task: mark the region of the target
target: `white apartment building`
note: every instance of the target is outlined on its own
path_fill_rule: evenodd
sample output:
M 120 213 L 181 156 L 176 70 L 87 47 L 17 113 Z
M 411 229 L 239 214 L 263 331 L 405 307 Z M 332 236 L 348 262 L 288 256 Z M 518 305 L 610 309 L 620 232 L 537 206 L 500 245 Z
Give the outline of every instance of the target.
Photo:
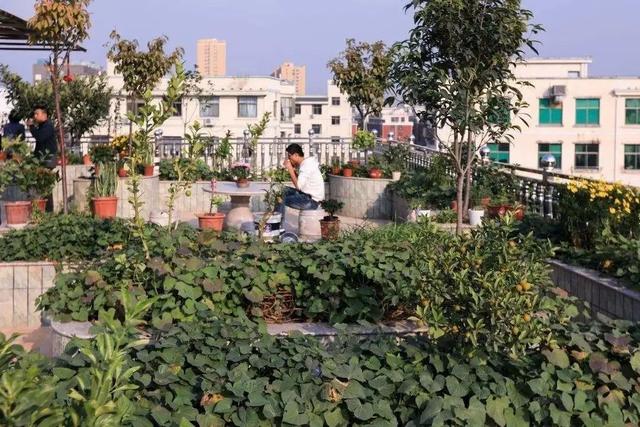
M 348 99 L 330 79 L 327 84 L 327 95 L 319 95 L 299 96 L 295 98 L 295 104 L 293 120 L 294 126 L 293 137 L 308 137 L 310 129 L 317 138 L 329 138 L 333 139 L 350 138 L 352 134 L 352 122 L 353 118 L 351 105 L 349 104 Z
M 198 120 L 203 126 L 206 133 L 215 137 L 223 137 L 228 129 L 235 138 L 241 138 L 248 125 L 257 123 L 266 111 L 271 113 L 271 119 L 264 134 L 264 138 L 283 137 L 301 137 L 308 138 L 308 129 L 314 129 L 316 138 L 350 138 L 351 109 L 345 96 L 330 82 L 328 86 L 328 96 L 312 97 L 312 103 L 309 97 L 296 98 L 294 83 L 271 77 L 203 77 L 200 86 L 201 92 L 196 96 L 186 96 L 179 102 L 174 105 L 175 109 L 174 117 L 167 120 L 162 128 L 164 137 L 174 138 L 183 137 L 188 125 Z M 122 76 L 115 74 L 113 65 L 108 63 L 107 70 L 108 82 L 116 94 L 112 103 L 112 119 L 94 132 L 97 134 L 114 135 L 128 132 L 127 110 L 133 109 L 133 105 L 127 105 L 126 95 L 123 91 L 123 81 Z M 168 80 L 164 79 L 154 93 L 159 100 L 164 94 Z M 295 114 L 303 109 L 305 114 Z
M 555 156 L 559 172 L 640 186 L 640 77 L 590 77 L 589 72 L 590 59 L 576 58 L 572 59 L 533 59 L 516 67 L 515 74 L 519 80 L 531 82 L 532 86 L 520 88 L 529 106 L 523 113 L 530 127 L 523 126 L 522 132 L 516 134 L 513 144 L 490 144 L 491 157 L 495 160 L 532 168 L 540 168 L 540 158 L 549 153 Z

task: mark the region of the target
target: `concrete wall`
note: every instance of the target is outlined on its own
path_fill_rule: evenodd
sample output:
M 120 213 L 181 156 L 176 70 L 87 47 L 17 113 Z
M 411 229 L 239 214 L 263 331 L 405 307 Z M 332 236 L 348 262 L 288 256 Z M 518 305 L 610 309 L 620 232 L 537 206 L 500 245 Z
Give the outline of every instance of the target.
M 21 328 L 41 325 L 41 314 L 36 309 L 36 299 L 54 285 L 55 272 L 55 264 L 47 262 L 17 262 L 13 263 L 0 263 L 0 328 Z
M 356 218 L 379 219 L 392 219 L 393 213 L 393 201 L 392 196 L 386 188 L 392 181 L 391 180 L 347 177 L 330 175 L 329 180 L 331 197 L 344 203 L 344 208 L 338 213 L 341 215 Z

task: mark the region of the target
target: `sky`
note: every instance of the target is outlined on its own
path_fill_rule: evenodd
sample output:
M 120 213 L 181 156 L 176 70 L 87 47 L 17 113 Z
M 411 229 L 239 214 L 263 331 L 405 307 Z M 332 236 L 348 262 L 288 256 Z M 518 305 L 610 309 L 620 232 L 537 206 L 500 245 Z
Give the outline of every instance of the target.
M 190 69 L 195 61 L 196 40 L 200 38 L 219 38 L 227 41 L 227 75 L 268 75 L 283 61 L 307 65 L 307 94 L 326 94 L 326 81 L 331 77 L 325 64 L 343 49 L 347 38 L 368 41 L 382 40 L 389 44 L 406 38 L 412 23 L 412 16 L 404 12 L 404 5 L 409 0 L 93 0 L 90 9 L 93 24 L 89 39 L 82 45 L 88 49 L 87 54 L 74 54 L 71 61 L 93 61 L 104 66 L 109 33 L 115 28 L 126 38 L 136 38 L 143 44 L 160 35 L 169 36 L 171 47 L 182 46 L 185 50 L 185 59 Z M 640 12 L 640 0 L 524 0 L 524 6 L 534 12 L 534 22 L 544 25 L 546 31 L 537 38 L 543 43 L 539 46 L 540 56 L 592 56 L 591 75 L 640 75 L 640 27 L 636 22 Z M 0 63 L 7 64 L 14 70 L 31 81 L 31 66 L 44 54 L 0 51 Z M 33 14 L 33 0 L 0 0 L 0 7 L 24 19 Z

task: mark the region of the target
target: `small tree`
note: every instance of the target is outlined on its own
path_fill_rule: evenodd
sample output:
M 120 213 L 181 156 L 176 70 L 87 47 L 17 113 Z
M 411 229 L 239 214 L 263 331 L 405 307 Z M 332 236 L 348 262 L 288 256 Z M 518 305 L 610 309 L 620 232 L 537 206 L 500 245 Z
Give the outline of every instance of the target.
M 333 80 L 340 90 L 348 95 L 348 101 L 358 112 L 360 129 L 365 130 L 366 119 L 370 114 L 379 115 L 384 107 L 393 103 L 393 97 L 384 98 L 391 85 L 389 75 L 392 62 L 391 56 L 383 42 L 379 41 L 371 44 L 363 42 L 359 43 L 352 39 L 346 39 L 347 47 L 338 57 L 330 61 L 328 65 L 333 75 Z
M 35 15 L 29 20 L 28 25 L 33 32 L 30 36 L 30 43 L 44 45 L 51 49 L 49 64 L 56 116 L 58 117 L 58 134 L 61 157 L 65 158 L 65 148 L 63 124 L 60 95 L 61 75 L 61 64 L 69 61 L 70 51 L 88 37 L 88 31 L 90 27 L 90 18 L 87 7 L 91 0 L 38 0 L 35 5 Z M 68 205 L 66 171 L 66 162 L 63 161 L 61 166 L 62 176 L 63 206 L 64 213 L 68 213 Z
M 393 75 L 399 93 L 408 104 L 427 106 L 421 118 L 439 129 L 447 128 L 451 131 L 447 140 L 438 139 L 450 161 L 455 174 L 458 210 L 457 231 L 461 232 L 463 215 L 467 207 L 471 188 L 471 175 L 478 158 L 478 150 L 489 141 L 512 141 L 514 131 L 520 130 L 520 126 L 512 122 L 511 117 L 517 117 L 526 105 L 519 89 L 525 82 L 514 83 L 513 67 L 524 58 L 524 46 L 534 50 L 534 41 L 529 38 L 529 33 L 535 34 L 542 29 L 536 25 L 528 25 L 533 13 L 522 8 L 519 0 L 414 0 L 405 7 L 413 8 L 415 27 L 411 30 L 409 39 L 396 45 Z

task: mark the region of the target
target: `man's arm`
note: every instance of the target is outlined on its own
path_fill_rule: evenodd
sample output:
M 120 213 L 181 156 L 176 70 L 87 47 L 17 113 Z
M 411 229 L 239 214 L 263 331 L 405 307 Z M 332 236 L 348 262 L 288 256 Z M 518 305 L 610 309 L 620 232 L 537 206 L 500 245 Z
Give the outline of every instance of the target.
M 289 160 L 288 159 L 284 161 L 284 166 L 287 170 L 288 171 L 292 181 L 295 188 L 299 190 L 298 183 L 298 178 L 296 174 L 295 169 Z

